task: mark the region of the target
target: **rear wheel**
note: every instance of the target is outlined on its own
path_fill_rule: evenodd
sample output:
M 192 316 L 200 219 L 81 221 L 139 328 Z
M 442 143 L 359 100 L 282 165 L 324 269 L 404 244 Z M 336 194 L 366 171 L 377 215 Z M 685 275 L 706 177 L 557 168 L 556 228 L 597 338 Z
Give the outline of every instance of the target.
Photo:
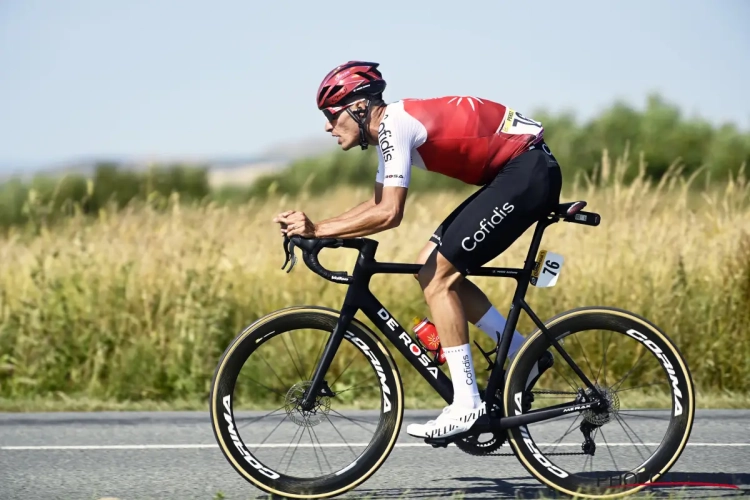
M 339 495 L 362 483 L 380 467 L 393 448 L 401 426 L 403 411 L 403 390 L 396 364 L 381 341 L 361 322 L 353 320 L 335 356 L 313 409 L 305 412 L 299 403 L 310 384 L 313 372 L 339 317 L 338 311 L 315 307 L 296 307 L 278 311 L 257 321 L 237 336 L 222 356 L 212 381 L 210 407 L 214 433 L 221 450 L 229 462 L 245 479 L 266 492 L 288 498 L 321 498 Z
M 604 396 L 606 402 L 603 408 L 572 411 L 559 417 L 508 430 L 509 440 L 519 460 L 538 479 L 552 488 L 566 494 L 589 498 L 611 498 L 632 494 L 644 488 L 646 483 L 656 481 L 670 469 L 684 449 L 691 431 L 694 415 L 694 389 L 690 373 L 680 352 L 664 332 L 643 318 L 619 309 L 597 307 L 571 310 L 553 318 L 546 325 L 552 335 L 580 369 Z M 517 415 L 563 403 L 584 402 L 592 393 L 541 331 L 536 330 L 524 343 L 508 370 L 504 400 L 506 415 Z M 529 395 L 526 384 L 533 365 L 546 350 L 555 355 L 552 368 L 543 373 Z

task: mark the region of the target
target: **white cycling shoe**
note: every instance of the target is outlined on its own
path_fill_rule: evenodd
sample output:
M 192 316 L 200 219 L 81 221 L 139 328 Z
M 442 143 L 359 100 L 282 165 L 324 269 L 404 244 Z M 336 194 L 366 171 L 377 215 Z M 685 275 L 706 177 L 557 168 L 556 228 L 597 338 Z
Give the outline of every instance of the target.
M 428 438 L 446 437 L 463 432 L 468 431 L 474 424 L 478 418 L 485 414 L 485 404 L 483 401 L 477 409 L 471 409 L 450 405 L 444 408 L 442 412 L 435 420 L 431 420 L 424 424 L 411 424 L 407 426 L 407 433 L 413 437 Z

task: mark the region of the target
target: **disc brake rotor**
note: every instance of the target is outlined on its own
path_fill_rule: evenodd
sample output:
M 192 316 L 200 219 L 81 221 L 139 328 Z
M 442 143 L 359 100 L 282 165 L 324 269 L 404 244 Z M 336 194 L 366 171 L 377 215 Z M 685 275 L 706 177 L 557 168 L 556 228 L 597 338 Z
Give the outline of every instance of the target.
M 325 419 L 330 411 L 331 402 L 329 396 L 317 396 L 312 410 L 308 411 L 303 410 L 301 406 L 307 388 L 311 385 L 311 381 L 305 381 L 295 384 L 290 388 L 285 397 L 285 410 L 289 419 L 299 426 L 312 427 L 317 425 Z

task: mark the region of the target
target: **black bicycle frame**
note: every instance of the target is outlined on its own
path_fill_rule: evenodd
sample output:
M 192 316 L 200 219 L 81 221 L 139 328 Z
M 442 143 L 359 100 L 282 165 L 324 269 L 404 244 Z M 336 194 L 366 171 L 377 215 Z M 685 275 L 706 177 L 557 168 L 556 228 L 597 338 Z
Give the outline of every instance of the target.
M 422 348 L 369 290 L 370 279 L 376 274 L 417 274 L 421 268 L 421 264 L 387 263 L 376 262 L 374 256 L 379 242 L 368 238 L 340 239 L 336 246 L 358 249 L 359 255 L 351 276 L 324 270 L 317 261 L 317 250 L 309 260 L 306 255 L 305 261 L 311 269 L 331 281 L 349 284 L 339 318 L 315 371 L 309 388 L 302 402 L 302 408 L 312 408 L 334 356 L 352 319 L 360 309 L 449 405 L 453 399 L 453 388 L 451 379 L 442 372 Z M 536 226 L 523 268 L 482 267 L 467 275 L 475 276 L 515 278 L 517 284 L 502 336 L 495 349 L 495 358 L 485 392 L 484 400 L 488 410 L 495 405 L 502 409 L 502 402 L 496 395 L 503 382 L 504 366 L 521 310 L 525 311 L 536 325 L 594 395 L 602 396 L 582 371 L 560 346 L 524 299 L 529 285 L 544 230 L 550 225 L 559 221 L 557 217 L 541 219 Z M 556 417 L 572 411 L 581 411 L 596 405 L 597 401 L 571 402 L 515 416 L 505 416 L 492 420 L 488 426 L 493 430 L 510 428 Z

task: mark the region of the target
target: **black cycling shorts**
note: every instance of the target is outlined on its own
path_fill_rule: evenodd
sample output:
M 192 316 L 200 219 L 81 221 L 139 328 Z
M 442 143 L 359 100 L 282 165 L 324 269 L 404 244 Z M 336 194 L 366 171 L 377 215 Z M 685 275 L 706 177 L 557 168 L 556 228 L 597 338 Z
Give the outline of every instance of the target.
M 494 179 L 474 193 L 460 205 L 438 226 L 430 240 L 438 245 L 438 251 L 464 275 L 482 266 L 504 251 L 534 223 L 554 210 L 559 201 L 562 182 L 560 167 L 546 144 L 542 142 L 508 162 L 500 171 Z

